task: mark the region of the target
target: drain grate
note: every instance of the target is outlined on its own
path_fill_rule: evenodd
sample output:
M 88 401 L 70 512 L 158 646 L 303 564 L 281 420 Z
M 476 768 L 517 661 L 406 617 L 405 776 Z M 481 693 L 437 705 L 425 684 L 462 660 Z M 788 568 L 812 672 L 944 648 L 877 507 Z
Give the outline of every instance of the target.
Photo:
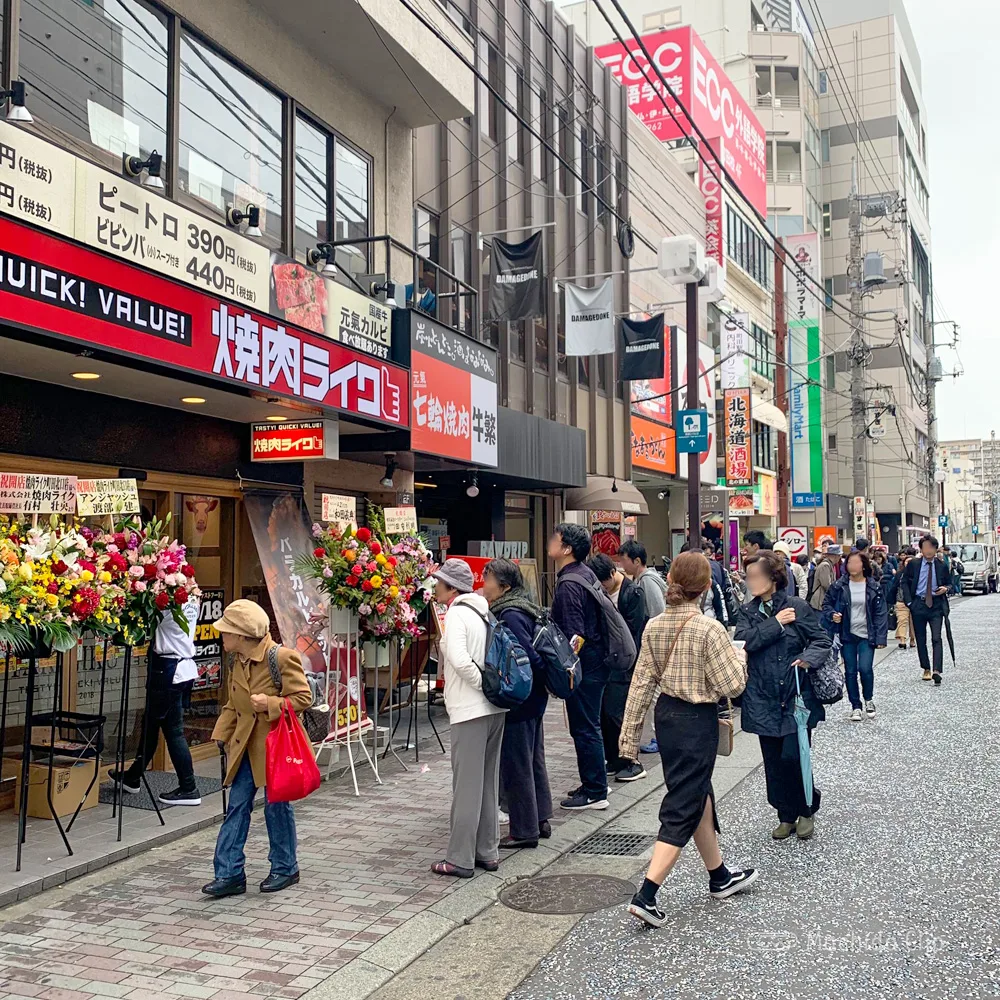
M 650 834 L 598 832 L 587 838 L 573 848 L 567 853 L 576 854 L 614 856 L 623 857 L 640 856 L 655 843 L 656 837 Z
M 593 912 L 630 901 L 635 892 L 635 887 L 630 881 L 599 875 L 558 875 L 525 879 L 508 886 L 500 892 L 499 899 L 507 907 L 526 912 L 545 914 L 569 914 Z

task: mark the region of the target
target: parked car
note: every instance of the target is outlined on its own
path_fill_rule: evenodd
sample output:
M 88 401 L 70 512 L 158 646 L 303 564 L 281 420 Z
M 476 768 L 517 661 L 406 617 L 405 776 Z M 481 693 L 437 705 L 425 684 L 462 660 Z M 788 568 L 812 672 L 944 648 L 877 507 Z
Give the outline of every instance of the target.
M 963 564 L 962 593 L 971 592 L 990 593 L 997 592 L 1000 581 L 1000 568 L 998 568 L 998 553 L 996 545 L 984 543 L 958 543 L 951 546 L 953 555 Z

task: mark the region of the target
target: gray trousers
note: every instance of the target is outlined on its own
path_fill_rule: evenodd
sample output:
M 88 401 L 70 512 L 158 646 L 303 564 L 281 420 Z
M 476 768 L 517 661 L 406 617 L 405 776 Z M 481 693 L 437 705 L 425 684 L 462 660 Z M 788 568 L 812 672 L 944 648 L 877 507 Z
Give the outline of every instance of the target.
M 499 824 L 498 811 L 500 754 L 504 729 L 505 713 L 497 713 L 450 725 L 451 757 L 453 776 L 453 797 L 451 809 L 451 833 L 445 860 L 458 867 L 473 869 L 476 861 L 494 861 L 499 859 Z

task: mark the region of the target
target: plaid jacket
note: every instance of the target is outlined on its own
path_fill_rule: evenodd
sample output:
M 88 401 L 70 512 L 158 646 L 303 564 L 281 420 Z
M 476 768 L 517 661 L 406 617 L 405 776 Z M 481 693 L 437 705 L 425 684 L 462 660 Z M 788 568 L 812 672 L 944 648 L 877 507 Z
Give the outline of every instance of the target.
M 650 620 L 644 633 L 640 652 L 631 683 L 620 736 L 619 752 L 625 759 L 636 760 L 644 719 L 654 696 L 659 692 L 692 703 L 714 703 L 724 696 L 734 697 L 744 690 L 747 678 L 746 665 L 730 641 L 723 624 L 703 616 L 696 603 L 685 603 L 677 606 L 668 606 L 665 612 Z M 676 634 L 677 641 L 668 664 L 667 657 Z

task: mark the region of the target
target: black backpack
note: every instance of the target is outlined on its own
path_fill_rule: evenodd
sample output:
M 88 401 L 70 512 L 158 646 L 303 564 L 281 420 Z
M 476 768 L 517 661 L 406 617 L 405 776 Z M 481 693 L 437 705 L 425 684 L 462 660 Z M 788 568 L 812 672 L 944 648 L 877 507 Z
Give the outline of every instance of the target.
M 554 696 L 564 700 L 569 699 L 582 681 L 582 667 L 578 657 L 564 633 L 553 620 L 545 608 L 536 618 L 532 644 L 545 668 L 545 682 L 547 690 Z
M 569 580 L 558 581 L 556 586 L 572 583 L 581 586 L 595 599 L 600 612 L 601 628 L 607 647 L 607 662 L 612 671 L 628 673 L 636 661 L 637 651 L 634 640 L 622 616 L 601 585 L 596 579 L 586 582 L 574 578 Z

